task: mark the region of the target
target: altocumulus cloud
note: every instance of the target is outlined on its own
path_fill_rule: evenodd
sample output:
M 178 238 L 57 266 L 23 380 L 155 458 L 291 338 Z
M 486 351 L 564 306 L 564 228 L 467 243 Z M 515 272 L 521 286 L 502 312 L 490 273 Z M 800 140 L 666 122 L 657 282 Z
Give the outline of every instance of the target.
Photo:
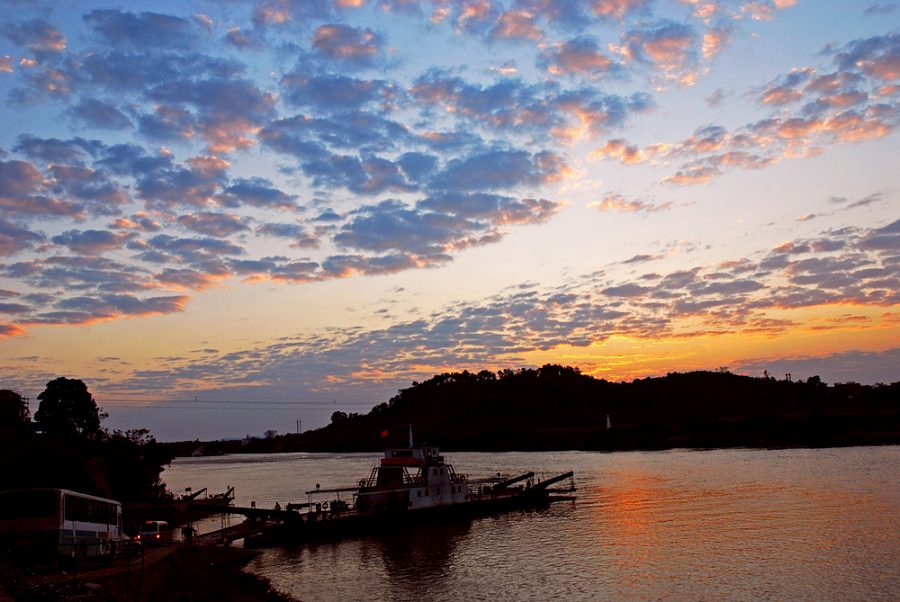
M 873 36 L 830 46 L 820 65 L 799 68 L 748 92 L 769 115 L 737 127 L 707 123 L 683 140 L 637 145 L 620 131 L 654 108 L 658 85 L 692 85 L 731 42 L 745 34 L 745 17 L 773 18 L 793 3 L 727 3 L 679 3 L 670 11 L 646 0 L 511 0 L 507 2 L 269 0 L 258 3 L 228 3 L 227 17 L 179 7 L 91 8 L 68 20 L 52 8 L 18 3 L 0 30 L 10 49 L 0 56 L 0 68 L 11 112 L 45 111 L 64 130 L 52 137 L 28 120 L 3 122 L 14 129 L 0 152 L 0 243 L 2 286 L 21 295 L 2 332 L 18 335 L 28 323 L 78 323 L 182 310 L 189 297 L 170 291 L 201 290 L 233 277 L 300 283 L 363 274 L 388 273 L 444 264 L 468 247 L 499 242 L 513 227 L 550 221 L 565 206 L 558 189 L 578 168 L 577 143 L 593 144 L 598 159 L 674 165 L 665 182 L 684 185 L 707 182 L 731 169 L 763 169 L 788 157 L 812 155 L 844 143 L 887 136 L 897 128 L 897 34 Z M 634 304 L 648 325 L 665 324 L 665 316 L 649 311 L 663 302 L 683 313 L 719 307 L 727 294 L 764 304 L 763 290 L 786 304 L 839 297 L 838 280 L 813 282 L 812 264 L 797 264 L 795 255 L 774 252 L 759 263 L 759 270 L 792 269 L 782 291 L 765 278 L 747 277 L 682 291 L 645 278 L 640 294 L 614 297 Z M 536 290 L 513 300 L 532 320 L 535 339 L 586 341 L 597 332 L 567 326 L 575 320 L 625 321 L 624 311 L 571 291 L 582 314 L 540 313 L 533 305 L 547 300 Z M 504 67 L 493 69 L 420 60 L 418 49 L 402 40 L 401 29 L 475 48 Z M 875 268 L 864 259 L 895 243 L 891 231 L 870 232 L 862 239 L 841 239 L 859 254 L 853 277 Z M 670 205 L 599 191 L 600 210 L 652 212 Z M 891 296 L 887 288 L 853 287 L 854 297 L 883 301 Z M 479 307 L 466 309 L 484 325 L 509 318 Z M 506 349 L 509 333 L 486 329 L 483 341 Z M 607 282 L 597 290 L 626 291 L 622 282 Z M 430 325 L 435 338 L 457 318 L 449 315 L 445 325 Z M 890 283 L 890 273 L 864 281 Z M 373 9 L 391 19 L 370 19 Z

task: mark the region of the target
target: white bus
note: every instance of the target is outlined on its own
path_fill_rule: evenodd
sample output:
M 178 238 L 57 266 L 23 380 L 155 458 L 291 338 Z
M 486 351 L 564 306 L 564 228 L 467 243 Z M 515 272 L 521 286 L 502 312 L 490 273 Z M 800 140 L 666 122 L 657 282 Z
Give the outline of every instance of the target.
M 56 554 L 79 559 L 86 557 L 112 555 L 122 536 L 122 508 L 120 502 L 69 490 L 43 488 L 0 491 L 0 538 L 16 550 L 41 556 L 48 559 Z

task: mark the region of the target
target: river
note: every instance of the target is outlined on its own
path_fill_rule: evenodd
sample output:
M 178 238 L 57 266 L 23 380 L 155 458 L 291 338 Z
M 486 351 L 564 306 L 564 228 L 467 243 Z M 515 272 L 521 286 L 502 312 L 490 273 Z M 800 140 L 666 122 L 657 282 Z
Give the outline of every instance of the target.
M 480 519 L 406 530 L 390 535 L 265 550 L 247 569 L 268 578 L 277 589 L 303 601 L 397 600 L 899 600 L 900 593 L 900 446 L 804 450 L 677 450 L 658 452 L 451 453 L 446 459 L 471 478 L 532 470 L 549 475 L 575 470 L 577 501 L 556 503 L 546 510 L 510 512 Z M 305 500 L 304 490 L 353 484 L 367 476 L 378 454 L 317 454 L 297 453 L 176 459 L 162 476 L 173 492 L 205 486 L 217 493 L 234 484 L 237 504 L 265 507 Z

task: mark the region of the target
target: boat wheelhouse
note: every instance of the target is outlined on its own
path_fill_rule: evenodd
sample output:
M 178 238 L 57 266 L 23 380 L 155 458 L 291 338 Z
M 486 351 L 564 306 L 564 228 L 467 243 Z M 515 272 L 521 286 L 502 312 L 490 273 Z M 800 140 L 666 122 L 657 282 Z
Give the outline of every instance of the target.
M 356 501 L 356 510 L 361 511 L 393 511 L 414 510 L 466 503 L 471 498 L 467 476 L 456 472 L 451 464 L 446 463 L 438 448 L 431 447 L 387 449 L 380 463 L 373 468 L 368 478 L 360 481 Z

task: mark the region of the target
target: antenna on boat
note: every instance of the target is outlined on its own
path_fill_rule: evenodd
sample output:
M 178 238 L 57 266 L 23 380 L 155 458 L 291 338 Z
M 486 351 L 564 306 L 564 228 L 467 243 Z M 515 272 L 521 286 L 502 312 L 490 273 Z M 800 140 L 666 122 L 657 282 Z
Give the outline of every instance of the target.
M 413 433 L 412 426 L 410 423 L 409 428 L 409 448 L 411 448 L 412 449 L 414 445 L 413 440 Z

